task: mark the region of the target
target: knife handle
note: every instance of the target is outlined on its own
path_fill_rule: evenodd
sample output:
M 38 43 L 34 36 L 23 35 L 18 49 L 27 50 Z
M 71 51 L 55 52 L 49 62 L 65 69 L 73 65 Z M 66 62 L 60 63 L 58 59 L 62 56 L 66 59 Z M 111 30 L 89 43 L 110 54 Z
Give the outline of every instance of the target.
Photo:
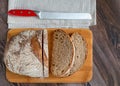
M 33 16 L 37 16 L 35 12 L 31 10 L 23 9 L 15 9 L 8 11 L 9 16 L 10 15 L 19 16 L 24 16 L 28 17 Z

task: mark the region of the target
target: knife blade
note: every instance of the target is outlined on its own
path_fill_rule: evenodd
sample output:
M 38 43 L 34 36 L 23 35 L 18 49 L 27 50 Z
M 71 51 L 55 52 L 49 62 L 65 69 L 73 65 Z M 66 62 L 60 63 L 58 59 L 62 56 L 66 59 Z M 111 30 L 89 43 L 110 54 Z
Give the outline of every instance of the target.
M 9 11 L 8 10 L 8 15 L 17 16 L 23 16 L 28 17 L 33 16 L 37 17 L 37 16 L 41 19 L 87 19 L 91 20 L 92 18 L 90 14 L 88 13 L 71 13 L 57 12 L 47 12 L 37 11 L 25 9 L 13 9 Z

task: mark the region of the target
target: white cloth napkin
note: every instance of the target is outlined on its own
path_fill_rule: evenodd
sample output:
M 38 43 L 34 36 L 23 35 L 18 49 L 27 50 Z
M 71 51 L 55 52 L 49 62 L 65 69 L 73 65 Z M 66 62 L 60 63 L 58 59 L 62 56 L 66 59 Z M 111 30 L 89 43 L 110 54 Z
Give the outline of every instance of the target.
M 96 13 L 96 9 L 95 11 L 96 7 L 96 0 L 9 0 L 9 3 L 8 10 L 13 9 L 28 9 L 41 11 L 45 11 L 60 12 L 77 12 L 86 13 L 90 13 L 93 19 L 91 20 L 43 20 L 36 17 L 24 17 L 12 16 L 8 15 L 8 27 L 11 28 L 57 28 L 55 27 L 60 28 L 64 27 L 69 28 L 87 27 L 91 25 L 93 25 L 97 22 L 95 21 L 96 19 L 95 15 Z

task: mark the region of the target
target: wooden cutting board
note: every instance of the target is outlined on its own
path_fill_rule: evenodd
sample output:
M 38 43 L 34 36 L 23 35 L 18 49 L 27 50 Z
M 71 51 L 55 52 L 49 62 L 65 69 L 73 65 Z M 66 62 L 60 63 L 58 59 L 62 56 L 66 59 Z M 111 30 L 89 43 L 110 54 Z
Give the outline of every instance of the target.
M 16 74 L 11 72 L 7 69 L 6 70 L 6 76 L 8 80 L 8 81 L 12 82 L 23 83 L 82 83 L 89 82 L 91 80 L 92 76 L 93 61 L 92 58 L 93 57 L 92 54 L 93 56 L 92 52 L 93 48 L 92 47 L 93 42 L 92 41 L 93 37 L 92 39 L 92 32 L 90 30 L 86 29 L 81 29 L 82 28 L 78 29 L 62 29 L 69 34 L 73 33 L 74 32 L 79 32 L 85 40 L 87 44 L 87 51 L 88 51 L 86 56 L 86 60 L 84 64 L 81 69 L 76 72 L 70 76 L 63 78 L 54 77 L 50 72 L 49 74 L 51 75 L 47 78 L 33 78 L 29 77 Z M 56 30 L 51 28 L 49 29 L 48 30 L 48 38 L 49 54 L 49 58 L 51 58 L 51 54 L 52 42 L 52 36 L 54 30 Z M 8 42 L 10 38 L 16 35 L 22 31 L 26 30 L 28 29 L 12 29 L 8 31 L 7 40 Z M 36 30 L 41 30 L 39 29 L 33 29 Z

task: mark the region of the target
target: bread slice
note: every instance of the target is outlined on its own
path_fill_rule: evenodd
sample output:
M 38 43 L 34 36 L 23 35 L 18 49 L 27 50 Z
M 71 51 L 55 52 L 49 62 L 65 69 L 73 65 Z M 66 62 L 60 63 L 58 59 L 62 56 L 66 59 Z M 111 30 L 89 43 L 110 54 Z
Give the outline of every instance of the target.
M 43 32 L 42 33 L 38 33 L 37 36 L 38 37 L 34 37 L 32 38 L 33 44 L 32 48 L 33 46 L 33 51 L 37 57 L 42 57 L 37 59 L 41 60 L 39 61 L 42 62 L 43 66 L 43 76 L 45 77 L 49 77 L 49 61 L 48 48 L 48 34 L 46 29 L 45 29 L 41 31 Z M 39 44 L 40 42 L 40 46 Z
M 76 32 L 72 34 L 71 39 L 73 44 L 75 48 L 75 53 L 74 60 L 75 58 L 74 62 L 73 67 L 72 66 L 69 73 L 67 73 L 67 75 L 71 75 L 72 74 L 78 70 L 82 67 L 85 61 L 86 55 L 86 49 L 87 51 L 86 47 L 86 43 L 82 37 L 78 32 Z
M 51 71 L 53 75 L 59 77 L 63 77 L 63 76 L 68 70 L 69 72 L 69 68 L 72 66 L 74 54 L 74 48 L 69 36 L 70 35 L 66 35 L 68 34 L 62 30 L 58 29 L 54 31 L 53 36 L 53 45 L 52 52 L 51 67 Z
M 29 30 L 22 32 L 12 38 L 7 45 L 5 52 L 5 56 L 4 60 L 7 68 L 12 72 L 22 75 L 24 75 L 32 77 L 43 77 L 43 67 L 41 54 L 42 54 L 41 46 L 42 36 L 42 32 L 41 30 L 37 31 L 32 30 Z
M 44 66 L 43 64 L 44 68 L 43 71 L 44 69 L 44 77 L 49 77 L 49 59 L 48 46 L 48 33 L 46 29 L 44 29 L 43 32 L 43 60 Z

